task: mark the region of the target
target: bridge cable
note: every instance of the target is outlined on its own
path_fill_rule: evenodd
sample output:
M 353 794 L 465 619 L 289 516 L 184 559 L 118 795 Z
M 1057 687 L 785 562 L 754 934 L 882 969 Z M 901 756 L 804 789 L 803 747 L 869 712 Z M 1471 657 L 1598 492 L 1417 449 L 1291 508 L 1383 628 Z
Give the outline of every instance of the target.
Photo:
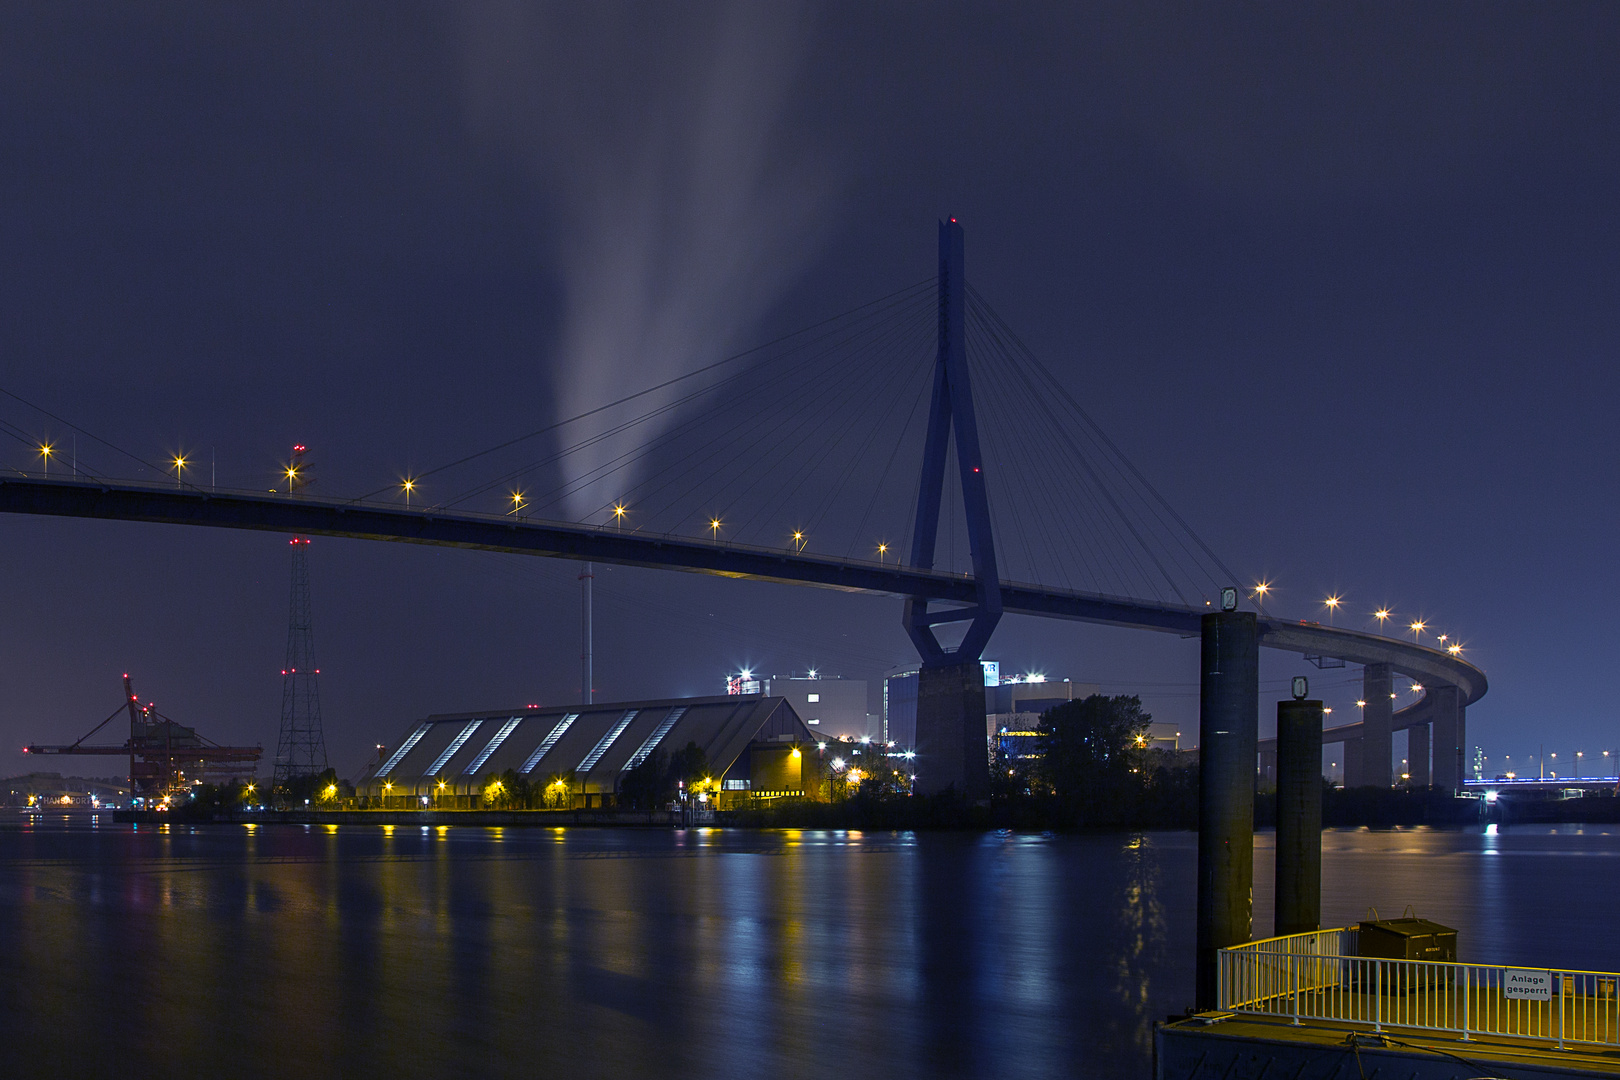
M 933 279 L 927 279 L 819 322 L 784 335 L 765 343 L 725 357 L 616 400 L 564 419 L 445 464 L 425 471 L 418 476 L 424 477 L 436 474 L 540 436 L 564 426 L 590 417 L 755 354 L 766 349 L 918 289 L 932 283 Z M 394 490 L 392 484 L 351 500 L 357 502 Z
M 971 284 L 966 284 L 968 289 L 988 316 L 1015 344 L 1022 355 L 1096 435 L 1118 458 L 1137 480 L 1227 578 L 1226 584 L 1235 583 L 1238 579 L 1209 546 L 1129 459 L 1122 453 L 1105 432 L 1036 356 Z

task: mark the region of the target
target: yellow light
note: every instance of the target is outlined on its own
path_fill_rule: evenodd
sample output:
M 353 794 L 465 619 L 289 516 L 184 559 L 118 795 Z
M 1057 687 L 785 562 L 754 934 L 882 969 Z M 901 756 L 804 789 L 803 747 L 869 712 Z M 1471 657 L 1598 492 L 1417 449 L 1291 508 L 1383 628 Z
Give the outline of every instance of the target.
M 523 500 L 521 491 L 514 491 L 512 494 L 512 498 L 514 505 L 514 509 L 522 508 Z
M 713 517 L 709 523 L 709 526 L 713 532 L 717 533 L 722 524 L 721 520 Z
M 440 780 L 438 784 L 439 789 L 443 789 L 447 786 L 446 781 Z
M 880 543 L 877 549 L 880 555 L 886 554 L 889 546 L 885 543 Z
M 626 514 L 626 507 L 622 504 L 615 503 L 612 512 L 616 521 L 621 522 Z
M 1340 597 L 1336 595 L 1329 595 L 1324 602 L 1329 609 L 1336 609 L 1341 603 Z
M 182 455 L 178 455 L 171 461 L 177 470 L 183 470 L 188 463 L 188 459 Z
M 1423 691 L 1423 688 L 1421 684 L 1415 682 L 1411 684 L 1411 691 L 1414 693 L 1419 693 Z
M 1454 643 L 1447 647 L 1448 654 L 1457 655 L 1462 651 L 1462 645 Z
M 402 484 L 403 489 L 407 492 L 410 492 L 414 490 L 414 481 L 409 479 L 405 479 Z
M 1409 629 L 1415 632 L 1420 632 L 1425 629 L 1426 624 L 1421 621 L 1414 621 L 1409 625 Z
M 1266 594 L 1270 589 L 1269 582 L 1261 581 L 1256 584 L 1253 591 L 1254 595 L 1263 599 Z
M 801 758 L 801 752 L 798 747 L 794 747 L 791 752 L 791 757 L 795 759 Z
M 1366 703 L 1365 700 L 1357 700 L 1356 703 L 1357 707 L 1365 707 Z
M 334 784 L 329 784 L 325 790 L 326 796 L 331 797 L 337 793 L 337 786 Z
M 386 791 L 392 789 L 393 785 L 392 781 L 387 781 L 384 785 L 384 790 Z

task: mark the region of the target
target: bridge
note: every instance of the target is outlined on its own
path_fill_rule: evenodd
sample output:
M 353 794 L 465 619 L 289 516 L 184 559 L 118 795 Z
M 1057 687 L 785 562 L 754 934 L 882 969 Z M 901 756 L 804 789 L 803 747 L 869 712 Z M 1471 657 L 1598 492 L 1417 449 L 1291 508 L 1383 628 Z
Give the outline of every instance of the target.
M 418 544 L 661 569 L 964 605 L 975 603 L 979 585 L 971 576 L 877 560 L 844 558 L 671 534 L 621 531 L 612 527 L 435 508 L 406 508 L 392 503 L 317 497 L 300 490 L 290 494 L 194 488 L 76 478 L 0 477 L 0 512 L 211 527 Z M 1362 664 L 1369 673 L 1366 699 L 1374 710 L 1380 684 L 1387 702 L 1391 672 L 1416 680 L 1425 688 L 1423 699 L 1394 713 L 1384 734 L 1383 761 L 1389 762 L 1388 730 L 1422 731 L 1429 724 L 1452 724 L 1436 748 L 1436 783 L 1455 790 L 1462 780 L 1462 711 L 1487 692 L 1485 673 L 1446 650 L 1357 631 L 1260 615 L 1257 620 L 1258 644 L 1277 650 Z M 1000 608 L 1005 613 L 1070 620 L 1195 637 L 1207 609 L 1004 580 L 999 583 Z M 1366 722 L 1328 728 L 1323 741 L 1352 743 L 1363 738 Z M 1260 755 L 1275 754 L 1275 738 L 1256 743 Z
M 1235 577 L 965 279 L 963 228 L 953 219 L 940 223 L 937 276 L 757 350 L 741 353 L 356 499 L 313 497 L 300 479 L 298 461 L 286 468 L 287 492 L 206 488 L 187 482 L 183 455 L 173 461 L 174 487 L 96 475 L 48 478 L 50 447 L 42 444 L 43 474 L 0 477 L 0 512 L 347 537 L 656 568 L 891 596 L 902 601 L 902 623 L 921 657 L 916 740 L 919 791 L 984 799 L 989 791 L 981 654 L 1005 612 L 1126 627 L 1200 638 L 1199 1003 L 1213 1002 L 1216 951 L 1247 940 L 1250 929 L 1255 768 L 1263 748 L 1320 799 L 1321 701 L 1295 701 L 1283 745 L 1259 742 L 1258 648 L 1298 652 L 1320 665 L 1362 664 L 1365 702 L 1361 721 L 1325 733 L 1355 750 L 1357 781 L 1389 787 L 1392 731 L 1407 729 L 1411 759 L 1433 757 L 1432 782 L 1453 792 L 1461 787 L 1466 708 L 1486 694 L 1487 680 L 1454 643 L 1446 649 L 1240 609 Z M 602 426 L 548 457 L 476 479 L 458 495 L 424 505 L 422 479 L 451 472 L 593 416 Z M 833 506 L 865 505 L 842 556 L 806 549 Z M 876 512 L 911 501 L 909 550 L 890 559 L 888 542 L 861 536 Z M 885 489 L 924 399 L 926 423 L 914 487 Z M 749 509 L 740 527 L 707 510 L 707 537 L 682 532 L 706 500 Z M 541 498 L 524 494 L 522 482 L 568 459 L 564 481 Z M 600 498 L 609 483 L 650 509 L 636 528 L 625 529 L 626 503 Z M 1422 700 L 1396 714 L 1391 705 L 1396 674 L 1422 685 Z M 465 508 L 512 484 L 509 508 L 499 514 Z M 849 484 L 857 476 L 875 478 L 870 492 L 852 499 Z M 957 523 L 965 524 L 968 565 L 956 561 Z M 742 542 L 754 520 L 776 543 Z M 741 415 L 730 405 L 740 398 L 764 405 Z M 907 413 L 905 393 L 916 382 L 923 394 Z M 938 635 L 951 625 L 963 631 L 953 646 Z M 700 409 L 723 392 L 723 414 Z M 1008 569 L 1021 558 L 1027 581 Z

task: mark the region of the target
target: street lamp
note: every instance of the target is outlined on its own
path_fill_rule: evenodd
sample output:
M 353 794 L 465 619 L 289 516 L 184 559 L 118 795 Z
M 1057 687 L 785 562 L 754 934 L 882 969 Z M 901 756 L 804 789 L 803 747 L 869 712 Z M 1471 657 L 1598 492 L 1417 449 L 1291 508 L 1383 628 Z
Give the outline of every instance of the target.
M 796 546 L 796 550 L 802 552 L 805 544 L 805 534 L 800 530 L 795 530 L 792 535 L 793 540 Z
M 407 508 L 409 508 L 411 496 L 414 490 L 414 479 L 407 478 L 402 481 L 402 487 L 404 494 Z
M 879 555 L 881 565 L 888 549 L 888 544 L 880 542 L 877 547 L 877 551 Z
M 612 512 L 615 524 L 622 532 L 622 523 L 627 511 L 625 506 L 621 503 L 616 503 L 613 507 Z
M 723 522 L 717 517 L 712 517 L 709 523 L 713 540 L 717 540 L 718 531 Z
M 1391 613 L 1389 609 L 1385 608 L 1381 608 L 1373 613 L 1374 617 L 1379 621 L 1380 627 L 1380 631 L 1382 631 L 1384 622 L 1391 617 Z
M 48 443 L 41 443 L 38 451 L 41 455 L 43 460 L 43 469 L 46 476 L 48 476 L 48 469 L 50 456 L 54 449 L 53 445 Z
M 513 515 L 517 514 L 525 504 L 520 490 L 514 490 L 512 494 L 513 509 L 507 513 Z
M 1426 628 L 1426 624 L 1421 620 L 1415 620 L 1409 625 L 1409 629 L 1414 633 L 1414 641 L 1418 642 L 1420 633 Z
M 177 487 L 182 486 L 183 478 L 183 470 L 188 464 L 188 460 L 182 452 L 176 454 L 172 460 L 172 464 L 176 473 L 177 483 Z
M 1328 610 L 1328 617 L 1330 628 L 1333 624 L 1333 616 L 1341 603 L 1341 598 L 1336 594 L 1328 596 L 1324 601 L 1324 604 Z

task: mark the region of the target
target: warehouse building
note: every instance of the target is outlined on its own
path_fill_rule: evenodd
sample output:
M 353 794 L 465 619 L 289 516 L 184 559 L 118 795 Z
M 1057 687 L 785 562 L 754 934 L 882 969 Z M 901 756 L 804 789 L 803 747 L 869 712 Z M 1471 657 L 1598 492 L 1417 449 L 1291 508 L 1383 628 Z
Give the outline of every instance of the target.
M 488 778 L 509 771 L 556 794 L 547 804 L 572 808 L 613 807 L 623 775 L 658 750 L 672 754 L 693 742 L 703 750 L 711 772 L 713 795 L 721 808 L 752 798 L 807 797 L 818 791 L 819 770 L 815 736 L 785 699 L 761 695 L 726 696 L 556 707 L 526 707 L 431 716 L 407 726 L 396 743 L 356 784 L 357 794 L 391 807 L 475 807 L 483 796 Z

